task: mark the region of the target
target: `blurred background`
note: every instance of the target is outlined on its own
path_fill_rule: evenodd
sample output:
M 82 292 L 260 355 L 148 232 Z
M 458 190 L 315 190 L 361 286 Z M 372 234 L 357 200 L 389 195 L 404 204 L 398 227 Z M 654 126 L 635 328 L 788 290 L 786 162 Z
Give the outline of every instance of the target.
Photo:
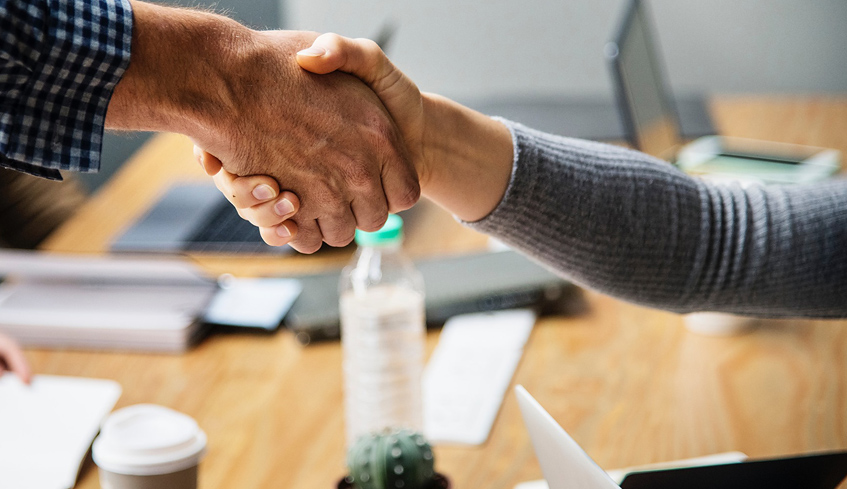
M 389 26 L 395 30 L 387 47 L 390 57 L 425 90 L 439 93 L 474 106 L 476 101 L 509 98 L 613 100 L 613 91 L 602 48 L 611 37 L 622 14 L 624 0 L 426 0 L 223 0 L 213 3 L 193 0 L 174 3 L 210 6 L 256 28 L 280 28 L 335 32 L 348 36 L 375 38 Z M 840 0 L 650 0 L 649 5 L 671 88 L 674 94 L 820 93 L 847 92 L 847 2 Z M 82 184 L 93 192 L 146 140 L 147 134 L 108 135 L 105 140 L 102 173 L 81 176 Z

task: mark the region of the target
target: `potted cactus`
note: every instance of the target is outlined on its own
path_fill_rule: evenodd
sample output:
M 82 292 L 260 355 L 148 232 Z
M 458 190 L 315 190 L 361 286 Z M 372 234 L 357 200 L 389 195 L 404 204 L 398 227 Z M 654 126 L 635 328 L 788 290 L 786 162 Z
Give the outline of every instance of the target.
M 435 472 L 433 451 L 422 435 L 409 430 L 391 430 L 362 436 L 348 449 L 347 460 L 349 475 L 339 482 L 338 489 L 449 489 L 450 485 L 446 477 Z

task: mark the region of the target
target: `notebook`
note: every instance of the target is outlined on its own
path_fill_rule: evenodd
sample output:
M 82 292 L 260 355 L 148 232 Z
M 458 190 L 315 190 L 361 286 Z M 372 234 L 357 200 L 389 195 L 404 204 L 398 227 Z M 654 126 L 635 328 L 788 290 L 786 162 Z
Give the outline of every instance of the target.
M 197 341 L 206 331 L 198 319 L 217 290 L 216 282 L 205 277 L 190 263 L 179 259 L 73 255 L 15 250 L 0 250 L 0 275 L 5 279 L 0 285 L 0 331 L 13 337 L 26 346 L 58 348 L 117 349 L 157 352 L 182 352 Z
M 214 326 L 230 330 L 274 332 L 302 289 L 298 281 L 282 278 L 240 278 L 224 275 L 216 281 L 190 262 L 178 257 L 112 255 L 102 256 L 49 253 L 19 250 L 0 250 L 0 331 L 13 337 L 26 346 L 56 348 L 109 349 L 179 353 L 196 343 Z

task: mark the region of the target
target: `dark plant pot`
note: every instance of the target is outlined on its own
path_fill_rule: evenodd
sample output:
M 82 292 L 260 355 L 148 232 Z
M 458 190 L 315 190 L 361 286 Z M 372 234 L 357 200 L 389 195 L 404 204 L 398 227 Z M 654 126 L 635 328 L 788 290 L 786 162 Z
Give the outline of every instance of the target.
M 450 489 L 451 486 L 448 478 L 440 473 L 436 473 L 434 477 L 432 482 L 427 489 Z M 337 485 L 337 489 L 354 489 L 355 486 L 345 478 L 342 478 Z

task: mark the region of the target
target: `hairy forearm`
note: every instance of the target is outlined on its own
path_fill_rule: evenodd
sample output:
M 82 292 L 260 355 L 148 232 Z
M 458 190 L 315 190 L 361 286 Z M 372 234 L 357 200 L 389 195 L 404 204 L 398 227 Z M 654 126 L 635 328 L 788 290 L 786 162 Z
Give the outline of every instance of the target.
M 234 104 L 232 83 L 227 74 L 227 65 L 236 62 L 238 55 L 252 44 L 253 31 L 228 18 L 202 11 L 168 7 L 133 1 L 134 24 L 130 65 L 114 92 L 107 112 L 106 125 L 109 129 L 164 131 L 183 133 L 193 136 L 205 131 L 214 131 L 222 122 L 222 115 L 230 112 Z
M 424 111 L 427 119 L 423 148 L 425 162 L 421 167 L 421 186 L 423 195 L 446 209 L 462 220 L 472 222 L 483 218 L 495 208 L 505 193 L 510 177 L 513 159 L 513 145 L 509 130 L 502 123 L 450 100 L 433 94 L 423 94 Z

